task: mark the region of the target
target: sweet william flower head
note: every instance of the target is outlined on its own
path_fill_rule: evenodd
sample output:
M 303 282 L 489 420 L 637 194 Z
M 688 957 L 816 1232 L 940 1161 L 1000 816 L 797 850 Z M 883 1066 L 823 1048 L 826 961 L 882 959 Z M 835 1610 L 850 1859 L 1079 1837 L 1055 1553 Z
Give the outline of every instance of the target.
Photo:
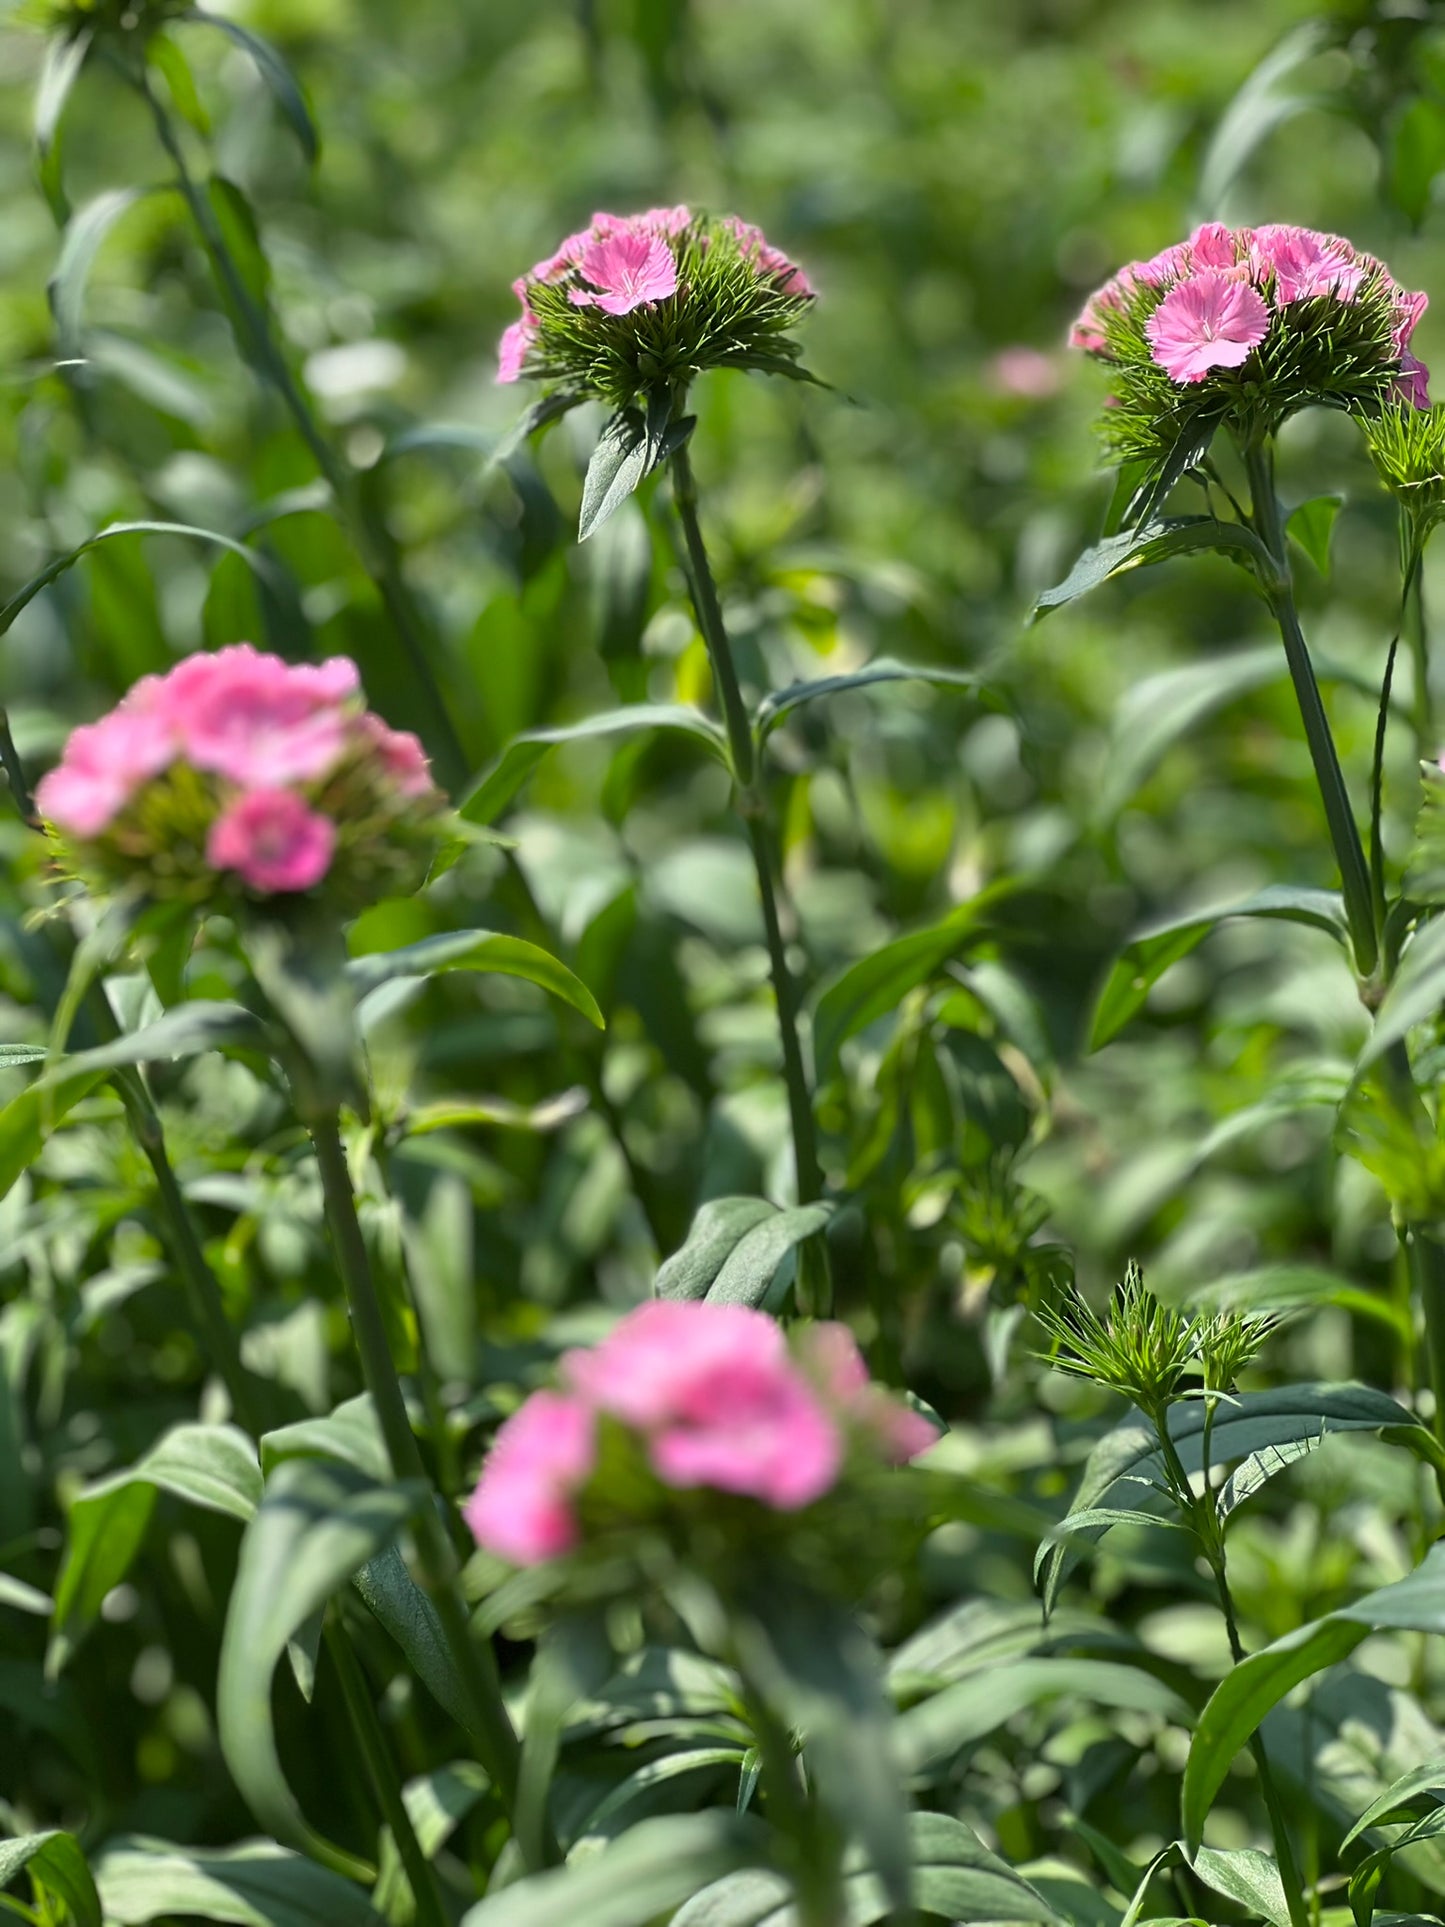
M 524 376 L 549 382 L 568 400 L 599 399 L 618 410 L 662 389 L 681 393 L 695 375 L 711 367 L 730 366 L 797 375 L 798 344 L 790 337 L 814 296 L 804 271 L 754 227 L 733 216 L 712 218 L 678 205 L 626 217 L 598 212 L 587 229 L 569 237 L 514 284 L 522 312 L 501 338 L 497 379 L 507 384 Z
M 344 658 L 298 666 L 240 644 L 186 658 L 165 676 L 143 678 L 109 715 L 72 733 L 59 764 L 37 786 L 36 803 L 58 843 L 63 864 L 95 888 L 130 888 L 149 898 L 226 911 L 313 896 L 344 916 L 381 896 L 409 892 L 423 881 L 442 834 L 446 811 L 418 741 L 364 710 L 356 666 Z
M 1427 374 L 1409 347 L 1427 296 L 1400 288 L 1384 265 L 1341 237 L 1283 224 L 1235 229 L 1211 222 L 1152 259 L 1126 265 L 1090 297 L 1070 332 L 1070 343 L 1108 364 L 1112 391 L 1102 427 L 1106 441 L 1119 459 L 1159 460 L 1195 431 L 1226 425 L 1243 441 L 1274 432 L 1288 415 L 1312 403 L 1336 407 L 1368 420 L 1395 401 L 1427 405 Z
M 766 1314 L 739 1306 L 656 1300 L 625 1316 L 596 1348 L 567 1353 L 559 1371 L 565 1390 L 536 1392 L 500 1430 L 465 1514 L 480 1545 L 515 1564 L 538 1564 L 593 1541 L 614 1544 L 618 1534 L 658 1528 L 692 1544 L 768 1543 L 770 1518 L 779 1521 L 778 1543 L 796 1546 L 806 1534 L 782 1521 L 817 1517 L 824 1502 L 870 1466 L 904 1463 L 934 1440 L 934 1428 L 871 1382 L 851 1336 L 839 1326 L 810 1327 L 792 1350 L 781 1328 Z

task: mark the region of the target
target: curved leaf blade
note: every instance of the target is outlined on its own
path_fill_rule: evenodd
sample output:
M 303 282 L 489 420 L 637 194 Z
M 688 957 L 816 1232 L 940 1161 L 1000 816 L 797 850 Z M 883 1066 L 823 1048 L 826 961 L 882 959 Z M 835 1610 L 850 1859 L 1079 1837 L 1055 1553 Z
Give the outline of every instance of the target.
M 424 978 L 454 970 L 509 975 L 531 982 L 580 1012 L 598 1029 L 605 1029 L 605 1019 L 590 991 L 565 965 L 538 946 L 517 937 L 478 929 L 434 935 L 391 951 L 370 953 L 348 960 L 345 973 L 358 997 L 403 977 Z
M 180 14 L 177 23 L 212 27 L 224 33 L 251 58 L 277 103 L 309 163 L 315 164 L 320 154 L 320 137 L 300 86 L 287 64 L 273 46 L 254 32 L 235 21 L 217 14 L 197 10 Z
M 520 791 L 529 776 L 554 746 L 650 730 L 665 730 L 696 738 L 720 762 L 727 763 L 726 742 L 721 728 L 700 711 L 685 705 L 639 704 L 611 711 L 569 725 L 527 732 L 514 738 L 492 768 L 460 806 L 460 814 L 469 822 L 484 825 L 492 823 Z
M 75 1927 L 102 1927 L 101 1907 L 96 1885 L 75 1835 L 63 1830 L 52 1830 L 0 1840 L 0 1891 L 25 1871 L 38 1891 L 63 1902 Z
M 125 1836 L 110 1842 L 96 1860 L 95 1873 L 107 1927 L 145 1927 L 148 1922 L 179 1917 L 249 1927 L 384 1927 L 361 1888 L 325 1867 L 269 1841 L 255 1841 L 227 1850 L 187 1849 L 141 1836 Z

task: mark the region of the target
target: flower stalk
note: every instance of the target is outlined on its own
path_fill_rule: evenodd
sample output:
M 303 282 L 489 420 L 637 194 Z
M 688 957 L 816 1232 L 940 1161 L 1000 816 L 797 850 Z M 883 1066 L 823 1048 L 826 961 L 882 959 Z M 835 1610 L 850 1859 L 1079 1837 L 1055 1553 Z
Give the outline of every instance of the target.
M 303 1117 L 317 1157 L 332 1240 L 347 1297 L 363 1375 L 379 1421 L 392 1474 L 400 1482 L 415 1482 L 427 1495 L 414 1521 L 415 1543 L 424 1581 L 434 1604 L 451 1657 L 465 1690 L 483 1762 L 509 1815 L 516 1810 L 520 1757 L 518 1739 L 505 1706 L 491 1648 L 474 1639 L 459 1582 L 456 1553 L 440 1519 L 387 1341 L 381 1307 L 358 1218 L 336 1111 L 321 1109 Z M 561 1856 L 547 1830 L 529 1853 L 530 1871 L 555 1862 Z
M 692 601 L 707 651 L 724 717 L 735 783 L 735 802 L 747 834 L 760 893 L 771 976 L 777 1008 L 794 1151 L 799 1203 L 815 1203 L 823 1193 L 811 1091 L 800 1039 L 798 986 L 788 961 L 780 913 L 780 862 L 761 781 L 754 735 L 743 698 L 699 519 L 696 480 L 685 443 L 671 455 L 674 504 L 683 533 Z

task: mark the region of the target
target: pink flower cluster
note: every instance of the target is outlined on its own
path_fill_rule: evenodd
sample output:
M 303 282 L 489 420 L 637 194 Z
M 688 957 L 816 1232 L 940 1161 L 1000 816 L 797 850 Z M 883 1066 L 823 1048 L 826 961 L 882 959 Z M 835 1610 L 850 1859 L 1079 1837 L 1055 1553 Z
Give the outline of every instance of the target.
M 1140 289 L 1163 292 L 1144 326 L 1153 360 L 1181 385 L 1203 381 L 1214 369 L 1239 367 L 1266 336 L 1274 314 L 1301 300 L 1325 298 L 1352 305 L 1367 286 L 1376 286 L 1389 302 L 1393 321 L 1392 344 L 1400 366 L 1398 388 L 1402 397 L 1420 407 L 1429 407 L 1427 371 L 1408 349 L 1429 297 L 1400 288 L 1382 262 L 1357 250 L 1344 238 L 1294 226 L 1276 224 L 1235 230 L 1212 222 L 1148 260 L 1128 264 L 1091 296 L 1070 331 L 1069 344 L 1098 354 L 1108 354 L 1107 316 L 1125 310 Z
M 565 1392 L 537 1392 L 502 1426 L 465 1513 L 479 1543 L 517 1565 L 539 1564 L 574 1547 L 581 1536 L 575 1500 L 597 1468 L 597 1421 L 606 1414 L 642 1439 L 653 1471 L 665 1486 L 708 1489 L 751 1497 L 776 1510 L 797 1511 L 823 1496 L 838 1480 L 850 1440 L 860 1440 L 878 1457 L 900 1464 L 927 1448 L 936 1435 L 927 1421 L 871 1382 L 851 1335 L 841 1324 L 808 1327 L 795 1360 L 780 1327 L 763 1312 L 699 1302 L 655 1301 L 627 1315 L 594 1351 L 568 1353 L 560 1365 Z
M 216 871 L 234 872 L 248 887 L 264 895 L 312 889 L 328 874 L 336 845 L 336 824 L 298 786 L 316 786 L 349 758 L 365 757 L 397 798 L 422 799 L 435 794 L 425 754 L 418 740 L 362 710 L 357 667 L 344 657 L 313 665 L 291 665 L 246 643 L 187 657 L 165 676 L 146 676 L 102 720 L 72 732 L 59 765 L 42 779 L 35 794 L 39 809 L 60 831 L 88 842 L 105 834 L 151 781 L 179 764 L 214 780 L 221 807 L 209 826 L 205 860 Z
M 539 284 L 566 284 L 568 301 L 577 308 L 594 308 L 612 316 L 625 316 L 638 308 L 674 297 L 679 288 L 677 247 L 696 220 L 685 204 L 624 217 L 598 211 L 588 228 L 566 238 L 554 252 L 513 283 L 523 315 L 504 331 L 499 348 L 498 382 L 513 383 L 521 376 L 526 358 L 541 329 L 530 300 L 530 291 Z M 806 297 L 813 292 L 804 271 L 767 241 L 761 230 L 729 215 L 719 223 L 734 239 L 760 275 L 774 281 L 782 292 Z

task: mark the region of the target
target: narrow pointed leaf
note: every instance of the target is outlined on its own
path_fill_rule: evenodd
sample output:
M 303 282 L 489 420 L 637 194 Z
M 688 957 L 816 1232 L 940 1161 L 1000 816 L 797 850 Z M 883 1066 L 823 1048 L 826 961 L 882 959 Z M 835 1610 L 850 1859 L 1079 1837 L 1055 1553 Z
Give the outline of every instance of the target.
M 580 1012 L 598 1029 L 605 1028 L 605 1020 L 589 990 L 568 968 L 538 946 L 516 937 L 479 930 L 443 933 L 391 950 L 353 958 L 346 964 L 346 975 L 358 997 L 402 977 L 424 978 L 456 970 L 514 976 L 533 983 Z
M 699 740 L 716 760 L 726 763 L 726 745 L 722 730 L 700 711 L 681 705 L 641 704 L 601 714 L 570 725 L 528 732 L 514 739 L 488 773 L 461 805 L 460 814 L 471 823 L 491 824 L 519 792 L 528 777 L 553 747 L 570 743 L 657 730 L 679 733 Z
M 320 156 L 320 138 L 300 85 L 276 49 L 254 32 L 235 21 L 215 13 L 197 10 L 180 15 L 177 23 L 211 27 L 225 34 L 250 57 L 271 92 L 308 162 L 314 164 Z

